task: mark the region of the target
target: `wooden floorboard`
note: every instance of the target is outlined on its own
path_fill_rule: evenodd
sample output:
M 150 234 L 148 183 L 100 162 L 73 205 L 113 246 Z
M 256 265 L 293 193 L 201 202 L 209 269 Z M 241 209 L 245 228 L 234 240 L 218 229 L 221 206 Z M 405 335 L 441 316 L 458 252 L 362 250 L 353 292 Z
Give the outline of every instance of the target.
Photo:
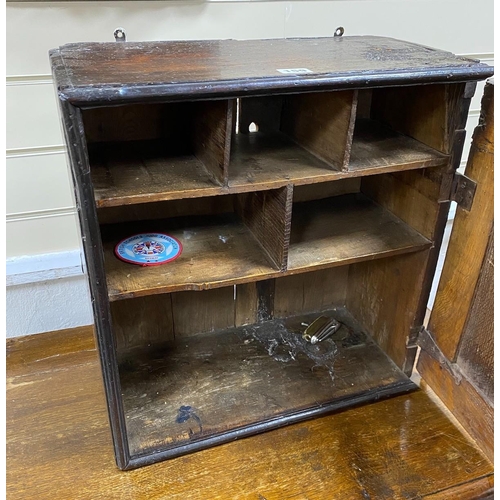
M 432 401 L 421 391 L 298 424 L 130 472 L 121 472 L 115 467 L 97 353 L 87 348 L 92 342 L 92 332 L 89 328 L 74 336 L 68 331 L 50 336 L 46 348 L 43 334 L 27 341 L 11 340 L 7 362 L 7 490 L 9 499 L 107 499 L 267 499 L 378 499 L 470 499 L 480 497 L 492 488 L 492 466 L 480 451 L 458 431 Z M 57 337 L 62 353 L 53 352 Z

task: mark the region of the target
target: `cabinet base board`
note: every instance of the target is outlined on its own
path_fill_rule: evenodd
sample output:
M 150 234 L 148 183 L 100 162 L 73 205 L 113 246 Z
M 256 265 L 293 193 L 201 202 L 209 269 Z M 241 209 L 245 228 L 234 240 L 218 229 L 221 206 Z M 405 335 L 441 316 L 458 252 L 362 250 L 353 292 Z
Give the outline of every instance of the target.
M 120 367 L 127 431 L 132 458 L 128 468 L 136 467 L 311 418 L 337 410 L 377 400 L 381 398 L 410 391 L 417 388 L 374 342 L 345 309 L 339 308 L 322 314 L 335 317 L 345 325 L 333 336 L 316 345 L 311 345 L 302 339 L 303 323 L 311 323 L 319 313 L 274 320 L 206 334 L 178 338 L 173 342 L 150 347 L 149 351 L 130 351 Z

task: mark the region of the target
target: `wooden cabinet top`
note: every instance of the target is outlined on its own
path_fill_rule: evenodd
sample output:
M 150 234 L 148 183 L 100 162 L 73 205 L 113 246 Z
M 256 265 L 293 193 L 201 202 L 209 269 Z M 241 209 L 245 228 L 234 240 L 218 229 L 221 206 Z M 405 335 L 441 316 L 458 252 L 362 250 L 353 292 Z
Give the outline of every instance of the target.
M 214 98 L 233 95 L 254 95 L 275 93 L 291 93 L 312 90 L 342 89 L 412 84 L 480 80 L 493 75 L 493 68 L 477 61 L 432 48 L 390 38 L 370 36 L 350 36 L 344 37 L 252 40 L 241 41 L 233 40 L 87 43 L 68 44 L 49 52 L 60 98 L 79 106 L 150 100 L 171 100 L 191 98 Z

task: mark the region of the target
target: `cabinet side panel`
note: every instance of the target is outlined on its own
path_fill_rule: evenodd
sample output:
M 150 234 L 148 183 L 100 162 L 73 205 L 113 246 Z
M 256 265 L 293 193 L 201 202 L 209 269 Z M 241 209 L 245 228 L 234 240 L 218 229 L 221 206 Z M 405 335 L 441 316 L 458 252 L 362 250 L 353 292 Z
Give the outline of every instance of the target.
M 92 186 L 88 156 L 85 140 L 85 133 L 81 110 L 74 107 L 66 101 L 60 100 L 63 122 L 63 126 L 68 150 L 78 212 L 83 239 L 83 245 L 92 300 L 96 330 L 96 337 L 107 401 L 108 412 L 113 440 L 116 461 L 119 468 L 123 469 L 127 467 L 130 457 L 128 444 L 116 353 L 111 327 L 111 318 L 104 265 L 103 251 Z
M 308 93 L 287 97 L 284 103 L 281 125 L 281 130 L 289 135 L 300 145 L 335 169 L 346 170 L 349 160 L 353 135 L 356 112 L 356 91 L 341 91 L 337 92 Z
M 185 336 L 190 336 L 222 329 L 233 327 L 235 314 L 234 287 L 230 286 L 211 290 L 191 292 L 179 292 L 172 294 L 172 307 L 174 331 L 176 339 Z
M 351 314 L 362 324 L 380 346 L 401 369 L 410 370 L 406 362 L 408 342 L 414 329 L 420 327 L 419 307 L 429 250 L 412 254 L 354 264 L 350 266 L 346 305 Z

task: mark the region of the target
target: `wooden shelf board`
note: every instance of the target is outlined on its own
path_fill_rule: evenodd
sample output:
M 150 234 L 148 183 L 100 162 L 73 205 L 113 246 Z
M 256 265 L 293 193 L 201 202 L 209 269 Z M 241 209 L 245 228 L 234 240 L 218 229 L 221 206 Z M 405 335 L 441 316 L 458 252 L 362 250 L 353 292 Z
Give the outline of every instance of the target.
M 288 261 L 288 270 L 280 272 L 271 264 L 257 241 L 243 223 L 232 213 L 220 216 L 182 218 L 115 225 L 103 229 L 104 254 L 109 297 L 111 301 L 154 294 L 187 290 L 201 290 L 244 283 L 304 272 L 415 251 L 430 247 L 430 242 L 386 210 L 360 195 L 346 195 L 318 201 L 296 204 L 292 218 L 292 230 Z M 120 261 L 114 254 L 114 247 L 123 238 L 143 231 L 156 231 L 165 232 L 179 239 L 184 247 L 180 258 L 161 266 L 142 267 Z
M 363 120 L 356 124 L 350 162 L 348 171 L 336 171 L 295 143 L 282 132 L 266 133 L 237 134 L 233 136 L 228 187 L 219 186 L 215 184 L 200 161 L 193 156 L 168 156 L 157 141 L 139 142 L 133 145 L 114 144 L 95 146 L 91 167 L 96 203 L 98 208 L 185 198 L 193 198 L 262 190 L 281 187 L 287 184 L 301 185 L 338 180 L 343 178 L 446 165 L 449 158 L 409 137 L 399 134 L 373 120 Z
M 422 143 L 410 137 L 397 132 L 377 121 L 368 119 L 358 119 L 355 124 L 354 135 L 350 159 L 348 167 L 350 171 L 363 171 L 370 174 L 372 169 L 382 171 L 387 168 L 391 171 L 446 165 L 449 157 Z
M 193 155 L 169 155 L 158 139 L 153 141 L 140 141 L 128 143 L 108 143 L 91 145 L 91 171 L 97 208 L 109 207 L 183 198 L 209 196 L 228 192 L 215 184 L 201 161 Z
M 235 284 L 274 274 L 278 271 L 272 266 L 262 249 L 247 227 L 232 213 L 209 217 L 189 217 L 157 221 L 152 221 L 120 225 L 109 235 L 103 235 L 105 261 L 109 298 L 113 300 L 184 290 L 200 290 Z M 136 232 L 152 231 L 165 232 L 181 241 L 183 248 L 182 254 L 174 261 L 159 266 L 143 267 L 120 261 L 114 254 L 114 247 L 123 238 Z
M 148 351 L 138 349 L 130 351 L 121 371 L 121 378 L 127 427 L 132 456 L 188 444 L 238 429 L 240 435 L 251 431 L 251 425 L 274 420 L 268 427 L 283 425 L 283 417 L 291 418 L 307 411 L 310 417 L 316 412 L 324 412 L 326 406 L 342 406 L 342 402 L 358 396 L 360 402 L 373 401 L 384 388 L 391 393 L 404 392 L 416 388 L 412 383 L 362 329 L 345 309 L 312 314 L 218 331 L 213 333 L 180 338 Z M 332 338 L 314 346 L 302 340 L 303 322 L 310 322 L 320 314 L 331 315 L 345 324 Z
M 416 231 L 385 209 L 360 194 L 351 194 L 302 203 L 294 205 L 288 261 L 288 270 L 293 271 L 298 269 L 327 267 L 339 263 L 344 264 L 399 254 L 430 246 L 430 242 Z

